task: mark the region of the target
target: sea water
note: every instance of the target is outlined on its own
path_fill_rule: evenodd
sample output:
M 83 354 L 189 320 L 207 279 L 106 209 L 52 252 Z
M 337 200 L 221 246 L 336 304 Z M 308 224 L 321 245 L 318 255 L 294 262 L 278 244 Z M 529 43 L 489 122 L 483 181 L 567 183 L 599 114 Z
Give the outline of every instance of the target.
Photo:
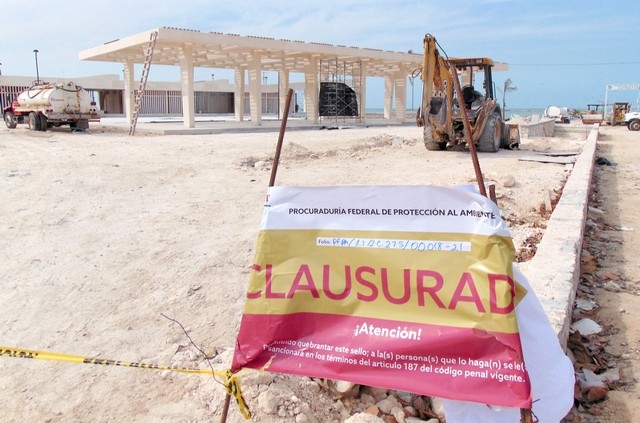
M 507 107 L 504 114 L 505 119 L 509 119 L 519 117 L 526 118 L 535 115 L 539 116 L 543 116 L 545 109 L 543 108 L 509 108 Z M 380 115 L 384 113 L 384 108 L 367 108 L 365 112 L 369 115 Z M 417 112 L 417 107 L 414 111 L 409 108 L 408 107 L 407 112 L 408 115 L 413 115 Z M 393 111 L 395 114 L 395 109 Z

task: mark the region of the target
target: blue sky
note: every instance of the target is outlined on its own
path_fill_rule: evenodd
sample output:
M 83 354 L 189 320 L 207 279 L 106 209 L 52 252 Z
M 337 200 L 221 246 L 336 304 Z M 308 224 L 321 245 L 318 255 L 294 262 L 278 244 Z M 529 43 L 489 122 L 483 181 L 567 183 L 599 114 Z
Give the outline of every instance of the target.
M 439 1 L 314 0 L 241 2 L 210 0 L 184 0 L 177 2 L 141 0 L 93 2 L 74 0 L 59 0 L 26 2 L 15 9 L 15 2 L 0 0 L 0 10 L 16 10 L 2 21 L 1 29 L 5 35 L 0 54 L 2 75 L 35 75 L 35 57 L 33 50 L 37 48 L 40 77 L 72 77 L 105 74 L 121 74 L 122 66 L 116 63 L 80 62 L 77 53 L 117 38 L 121 38 L 161 26 L 345 45 L 396 51 L 422 52 L 422 40 L 425 33 L 432 33 L 449 56 L 485 56 L 510 65 L 510 70 L 495 74 L 496 85 L 500 88 L 508 77 L 518 89 L 506 95 L 507 108 L 542 108 L 553 105 L 584 109 L 587 103 L 604 103 L 607 84 L 640 83 L 640 0 L 598 1 L 497 0 Z M 381 82 L 372 81 L 367 92 L 368 107 L 382 107 Z M 631 101 L 635 110 L 638 106 L 638 91 L 610 91 L 608 101 Z M 150 80 L 178 80 L 178 69 L 151 68 Z M 213 70 L 196 69 L 196 79 L 209 77 Z M 226 72 L 215 70 L 216 79 L 226 77 Z

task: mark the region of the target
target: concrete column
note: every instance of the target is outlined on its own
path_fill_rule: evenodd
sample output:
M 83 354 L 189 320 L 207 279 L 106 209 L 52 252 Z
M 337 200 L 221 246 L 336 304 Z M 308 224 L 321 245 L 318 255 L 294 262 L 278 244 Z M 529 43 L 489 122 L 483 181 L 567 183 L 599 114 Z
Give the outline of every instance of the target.
M 253 126 L 261 126 L 262 117 L 261 72 L 261 61 L 259 56 L 253 59 L 249 66 L 248 71 L 250 102 L 250 113 Z
M 194 72 L 192 50 L 190 46 L 181 46 L 180 61 L 180 66 L 182 102 L 184 126 L 188 128 L 195 128 L 194 101 Z
M 310 57 L 309 60 L 310 61 L 309 65 L 305 67 L 305 110 L 307 119 L 312 121 L 315 124 L 319 123 L 319 113 L 318 100 L 319 98 L 318 63 L 316 58 Z
M 367 71 L 365 62 L 361 62 L 361 84 L 359 104 L 359 113 L 360 117 L 364 120 L 366 119 L 366 79 Z
M 135 106 L 135 90 L 136 88 L 134 80 L 134 62 L 131 60 L 127 60 L 124 65 L 124 102 L 126 117 L 128 122 L 131 123 Z
M 246 69 L 243 67 L 234 69 L 235 90 L 234 93 L 234 105 L 235 121 L 240 122 L 244 121 L 244 103 L 245 81 L 245 73 Z
M 417 91 L 419 96 L 420 91 L 418 86 L 416 86 L 420 80 L 419 78 L 415 78 L 410 76 L 407 77 L 408 81 L 411 91 L 411 96 L 410 100 L 407 101 L 407 108 L 409 108 L 409 103 L 410 105 L 410 109 L 412 113 L 413 113 L 415 109 L 416 91 Z M 418 100 L 419 102 L 419 97 Z
M 289 88 L 290 78 L 290 73 L 283 65 L 283 70 L 278 70 L 279 100 L 279 111 L 278 116 L 281 120 L 284 116 L 284 112 L 286 105 L 286 99 Z M 293 106 L 289 105 L 290 109 L 290 113 L 294 112 Z
M 384 79 L 384 119 L 391 119 L 392 111 L 393 89 L 393 82 L 391 76 L 385 76 Z
M 396 120 L 401 123 L 406 122 L 406 90 L 407 78 L 406 71 L 402 65 L 400 69 L 395 75 L 395 94 L 396 116 Z

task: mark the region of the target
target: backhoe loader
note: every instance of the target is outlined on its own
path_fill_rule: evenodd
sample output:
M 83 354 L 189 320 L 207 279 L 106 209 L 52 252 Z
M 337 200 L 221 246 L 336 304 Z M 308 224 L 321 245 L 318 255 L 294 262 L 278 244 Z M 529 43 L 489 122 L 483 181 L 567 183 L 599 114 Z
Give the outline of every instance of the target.
M 464 121 L 462 113 L 467 113 L 471 138 L 478 152 L 497 152 L 501 147 L 512 148 L 519 142 L 519 134 L 510 134 L 510 129 L 503 122 L 500 107 L 496 100 L 492 76 L 493 60 L 486 58 L 446 58 L 441 56 L 435 38 L 428 33 L 424 39 L 424 52 L 421 76 L 423 87 L 421 106 L 418 110 L 416 117 L 417 125 L 424 128 L 424 142 L 427 150 L 462 150 L 470 148 L 464 132 Z M 457 97 L 453 78 L 457 78 L 461 87 L 462 99 Z M 480 92 L 474 85 L 480 86 Z M 451 64 L 455 69 L 454 75 Z

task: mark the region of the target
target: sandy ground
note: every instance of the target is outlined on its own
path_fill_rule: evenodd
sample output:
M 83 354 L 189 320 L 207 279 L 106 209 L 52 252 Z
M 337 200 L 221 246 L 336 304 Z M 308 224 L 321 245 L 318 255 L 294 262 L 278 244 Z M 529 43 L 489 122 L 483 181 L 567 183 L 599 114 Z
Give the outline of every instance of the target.
M 208 354 L 220 353 L 212 362 L 217 369 L 228 368 L 241 316 L 249 269 L 278 133 L 189 136 L 132 136 L 92 126 L 90 133 L 70 133 L 66 131 L 30 132 L 24 126 L 14 130 L 0 127 L 0 274 L 3 292 L 0 301 L 1 346 L 166 365 L 207 367 L 203 355 L 193 347 L 179 325 L 163 317 L 162 313 L 182 323 L 193 340 Z M 0 358 L 0 407 L 3 421 L 79 422 L 84 421 L 219 421 L 225 390 L 209 376 L 39 360 Z M 449 185 L 476 182 L 468 152 L 428 152 L 421 143 L 421 129 L 407 126 L 287 132 L 276 185 L 403 184 Z M 581 142 L 579 137 L 522 140 L 522 150 L 479 155 L 488 182 L 496 183 L 500 207 L 512 226 L 516 248 L 545 226 L 540 210 L 549 189 L 560 188 L 567 173 L 564 165 L 517 160 L 535 149 L 579 149 Z M 257 422 L 341 421 L 354 410 L 339 409 L 314 381 L 277 375 L 247 381 L 243 390 Z M 270 382 L 281 395 L 282 406 L 275 414 L 257 400 Z M 232 405 L 228 422 L 243 421 Z

